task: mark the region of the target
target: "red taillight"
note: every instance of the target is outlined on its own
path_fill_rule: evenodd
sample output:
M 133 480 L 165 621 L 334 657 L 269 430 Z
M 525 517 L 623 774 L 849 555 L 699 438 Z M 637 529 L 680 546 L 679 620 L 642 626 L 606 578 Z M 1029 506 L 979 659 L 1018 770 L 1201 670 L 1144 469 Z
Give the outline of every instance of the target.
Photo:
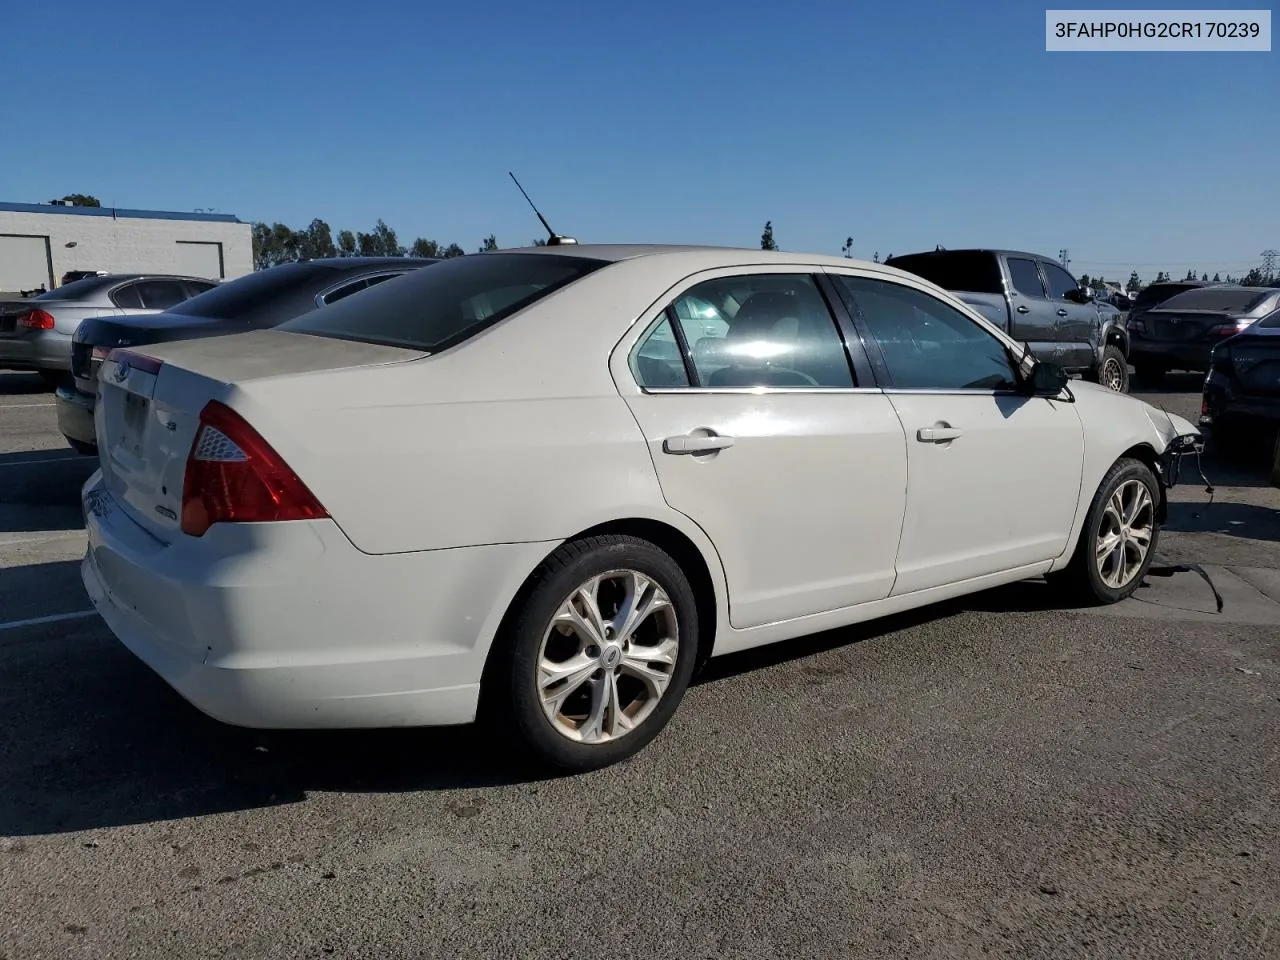
M 34 308 L 19 316 L 18 325 L 27 329 L 40 330 L 49 330 L 54 328 L 55 321 L 53 316 L 43 310 Z
M 181 513 L 181 530 L 198 538 L 215 522 L 264 522 L 326 518 L 328 514 L 316 498 L 279 455 L 239 414 L 218 401 L 210 401 L 201 413 L 199 426 L 186 464 Z
M 1145 335 L 1146 331 L 1144 320 L 1139 319 L 1135 319 L 1127 321 L 1126 326 L 1127 330 L 1131 333 L 1135 333 L 1141 335 Z
M 1207 393 L 1202 393 L 1202 401 L 1200 413 L 1201 417 L 1207 416 L 1209 412 L 1209 401 Z
M 1252 321 L 1239 321 L 1218 325 L 1210 329 L 1209 334 L 1212 336 L 1221 336 L 1225 337 L 1232 336 L 1245 330 L 1251 325 Z

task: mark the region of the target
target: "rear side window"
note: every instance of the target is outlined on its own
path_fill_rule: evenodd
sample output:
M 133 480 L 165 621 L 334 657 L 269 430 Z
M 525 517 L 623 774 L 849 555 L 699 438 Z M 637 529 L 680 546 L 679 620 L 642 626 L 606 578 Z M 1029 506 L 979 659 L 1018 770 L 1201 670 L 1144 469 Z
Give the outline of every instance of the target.
M 110 297 L 115 305 L 123 309 L 143 309 L 143 304 L 136 284 L 127 284 L 111 292 Z
M 279 325 L 277 329 L 305 334 L 411 348 L 428 352 L 439 352 L 460 343 L 543 298 L 606 265 L 606 261 L 565 255 L 488 253 L 453 258 L 407 275 L 395 283 L 380 284 L 337 304 L 309 312 Z
M 1280 328 L 1280 310 L 1278 310 L 1259 321 L 1258 326 L 1269 329 L 1276 328 Z
M 1024 258 L 1010 257 L 1007 261 L 1010 276 L 1014 289 L 1021 295 L 1041 299 L 1045 297 L 1044 287 L 1037 267 L 1034 261 Z
M 187 289 L 181 281 L 173 280 L 151 280 L 139 282 L 136 286 L 137 291 L 141 298 L 143 307 L 147 309 L 165 310 L 180 303 L 188 298 Z
M 946 290 L 997 294 L 1004 293 L 995 255 L 989 252 L 973 251 L 936 251 L 890 258 L 886 261 L 886 265 L 912 273 Z

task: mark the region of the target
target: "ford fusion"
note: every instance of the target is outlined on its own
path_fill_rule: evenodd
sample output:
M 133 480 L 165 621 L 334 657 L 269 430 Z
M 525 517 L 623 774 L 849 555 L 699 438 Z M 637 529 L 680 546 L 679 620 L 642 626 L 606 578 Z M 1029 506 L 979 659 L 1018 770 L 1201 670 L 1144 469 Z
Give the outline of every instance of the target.
M 102 365 L 96 426 L 101 465 L 82 490 L 89 544 L 81 575 L 94 604 L 117 638 L 201 711 L 230 724 L 269 729 L 486 724 L 540 763 L 566 771 L 601 767 L 635 754 L 661 732 L 705 659 L 1044 575 L 1089 601 L 1114 604 L 1138 587 L 1154 555 L 1176 457 L 1199 442 L 1194 426 L 1131 397 L 1067 378 L 940 287 L 884 265 L 813 255 L 695 247 L 554 245 L 457 257 L 261 331 L 111 352 Z

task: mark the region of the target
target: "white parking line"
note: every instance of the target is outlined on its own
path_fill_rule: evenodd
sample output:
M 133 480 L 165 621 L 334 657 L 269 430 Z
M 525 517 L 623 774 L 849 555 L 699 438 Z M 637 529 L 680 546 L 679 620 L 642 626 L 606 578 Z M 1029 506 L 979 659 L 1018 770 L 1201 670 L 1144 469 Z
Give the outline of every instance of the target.
M 75 461 L 86 461 L 88 458 L 78 454 L 73 454 L 68 456 L 45 458 L 40 458 L 16 461 L 5 463 L 0 463 L 0 468 L 24 466 L 53 463 Z
M 13 403 L 0 405 L 0 411 L 12 408 L 25 408 L 48 407 L 56 406 L 55 402 L 38 402 L 36 403 Z
M 0 537 L 0 549 L 11 546 L 23 544 L 50 542 L 73 537 L 85 537 L 87 532 L 82 529 L 31 537 L 12 538 Z
M 45 616 L 5 622 L 0 622 L 0 631 L 15 629 L 24 627 L 91 617 L 97 615 L 96 610 L 89 610 Z

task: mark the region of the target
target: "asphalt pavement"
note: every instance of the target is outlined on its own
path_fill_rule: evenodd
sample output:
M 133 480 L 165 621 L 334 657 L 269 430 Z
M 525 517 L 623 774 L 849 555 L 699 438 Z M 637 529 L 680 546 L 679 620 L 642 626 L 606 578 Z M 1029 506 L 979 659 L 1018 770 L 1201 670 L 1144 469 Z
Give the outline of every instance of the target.
M 198 714 L 118 644 L 89 608 L 76 568 L 85 546 L 77 492 L 97 464 L 68 450 L 56 431 L 52 396 L 30 376 L 0 374 L 0 960 L 43 957 L 524 957 L 913 957 L 1280 957 L 1280 491 L 1267 485 L 1265 469 L 1204 462 L 1213 497 L 1193 469 L 1184 472 L 1161 544 L 1160 567 L 1133 599 L 1103 610 L 1057 609 L 1042 583 L 1028 582 L 902 616 L 712 662 L 664 734 L 633 762 L 589 775 L 529 781 L 494 759 L 491 745 L 472 730 L 269 734 L 223 726 Z M 1198 381 L 1176 377 L 1153 401 L 1195 420 Z

